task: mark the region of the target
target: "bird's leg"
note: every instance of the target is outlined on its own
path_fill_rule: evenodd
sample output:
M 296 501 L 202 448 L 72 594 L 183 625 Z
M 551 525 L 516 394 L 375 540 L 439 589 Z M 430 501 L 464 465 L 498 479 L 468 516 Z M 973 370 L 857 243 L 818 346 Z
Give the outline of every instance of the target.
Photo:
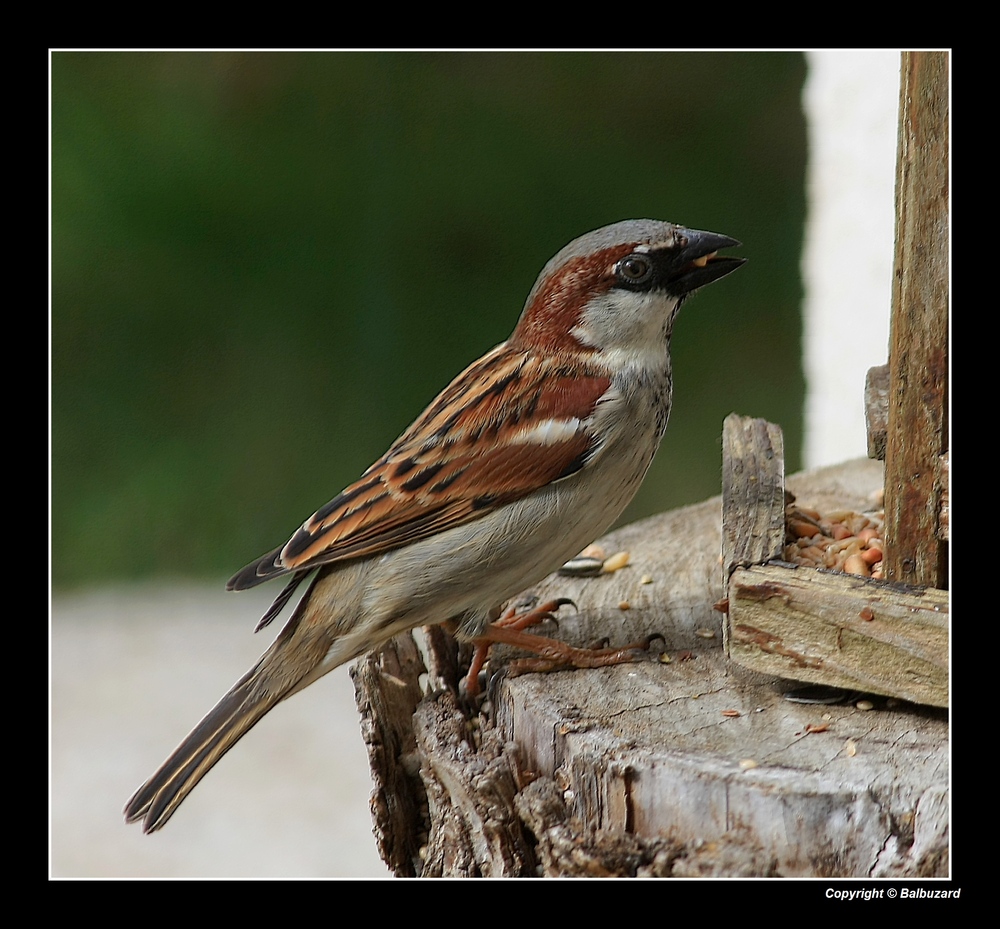
M 554 612 L 564 605 L 569 604 L 575 606 L 572 601 L 566 598 L 558 598 L 535 607 L 522 613 L 517 613 L 517 605 L 511 605 L 504 614 L 490 624 L 489 628 L 500 626 L 510 629 L 521 630 L 548 620 L 555 620 Z M 477 696 L 479 691 L 478 678 L 488 657 L 491 642 L 482 638 L 473 639 L 475 649 L 466 680 L 466 692 L 471 697 Z
M 471 697 L 479 694 L 478 677 L 485 662 L 491 645 L 497 643 L 508 644 L 534 653 L 539 657 L 516 659 L 508 664 L 507 669 L 512 676 L 530 672 L 542 672 L 571 667 L 578 668 L 597 668 L 638 660 L 654 639 L 663 637 L 655 633 L 642 641 L 619 647 L 583 648 L 574 647 L 560 641 L 522 631 L 545 620 L 555 618 L 554 613 L 560 606 L 572 603 L 569 599 L 561 598 L 546 602 L 523 614 L 517 614 L 513 607 L 497 620 L 487 626 L 483 634 L 474 639 L 475 652 L 466 681 L 466 691 Z

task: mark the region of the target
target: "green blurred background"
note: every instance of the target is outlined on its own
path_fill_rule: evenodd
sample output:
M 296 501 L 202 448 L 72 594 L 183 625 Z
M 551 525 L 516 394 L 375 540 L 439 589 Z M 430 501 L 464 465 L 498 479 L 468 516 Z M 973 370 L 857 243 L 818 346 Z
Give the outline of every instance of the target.
M 719 493 L 721 420 L 731 411 L 766 417 L 784 426 L 789 469 L 799 466 L 802 429 L 799 260 L 804 218 L 805 127 L 800 98 L 806 63 L 794 53 L 54 53 L 52 67 L 52 563 L 54 583 L 62 588 L 160 574 L 222 578 L 287 537 L 303 519 L 361 473 L 460 369 L 509 334 L 539 269 L 560 247 L 587 230 L 625 218 L 652 216 L 742 239 L 746 268 L 688 302 L 674 331 L 675 403 L 668 435 L 650 475 L 623 522 Z

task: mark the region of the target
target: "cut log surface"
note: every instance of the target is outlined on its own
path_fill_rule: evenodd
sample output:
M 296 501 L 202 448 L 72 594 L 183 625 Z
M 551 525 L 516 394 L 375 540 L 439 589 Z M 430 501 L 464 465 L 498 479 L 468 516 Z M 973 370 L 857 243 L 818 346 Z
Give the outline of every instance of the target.
M 542 680 L 536 675 L 510 681 L 497 712 L 500 730 L 519 745 L 527 768 L 560 784 L 571 816 L 594 829 L 673 838 L 696 850 L 704 842 L 734 842 L 756 849 L 769 870 L 782 875 L 867 876 L 936 872 L 946 845 L 947 822 L 942 816 L 948 781 L 945 720 L 940 711 L 875 702 L 875 707 L 799 705 L 784 700 L 776 683 L 748 680 L 728 666 L 720 649 L 705 649 L 665 667 L 645 663 L 629 669 L 583 671 Z M 920 829 L 920 860 L 912 860 L 914 829 Z
M 877 697 L 858 697 L 839 705 L 794 704 L 782 696 L 788 682 L 736 667 L 726 660 L 721 645 L 721 615 L 712 608 L 722 595 L 721 497 L 624 527 L 600 542 L 606 552 L 629 551 L 628 567 L 587 580 L 553 575 L 528 594 L 572 598 L 579 610 L 560 609 L 555 637 L 584 646 L 605 637 L 618 646 L 656 632 L 663 636 L 642 660 L 617 667 L 510 676 L 502 670 L 510 655 L 499 650 L 490 658 L 488 698 L 477 714 L 462 704 L 431 659 L 431 678 L 445 683 L 427 695 L 416 712 L 421 777 L 428 797 L 407 807 L 428 809 L 430 821 L 409 828 L 425 835 L 412 873 L 459 874 L 798 876 L 943 876 L 948 874 L 949 788 L 947 712 Z M 788 478 L 788 486 L 804 506 L 864 509 L 883 480 L 880 463 L 863 460 Z M 378 656 L 368 659 L 370 686 L 379 687 Z M 377 784 L 390 782 L 372 757 Z M 509 797 L 517 816 L 499 813 Z M 441 736 L 430 737 L 437 717 Z

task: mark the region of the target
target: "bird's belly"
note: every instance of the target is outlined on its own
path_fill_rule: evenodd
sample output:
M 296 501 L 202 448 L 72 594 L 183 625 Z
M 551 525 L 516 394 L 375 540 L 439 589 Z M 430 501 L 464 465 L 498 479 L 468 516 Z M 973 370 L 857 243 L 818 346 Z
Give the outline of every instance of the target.
M 636 454 L 634 442 L 620 453 L 606 448 L 584 480 L 580 473 L 557 482 L 529 497 L 501 507 L 477 520 L 380 556 L 377 570 L 370 573 L 363 600 L 365 609 L 381 614 L 380 622 L 397 631 L 462 616 L 461 634 L 472 637 L 482 631 L 491 610 L 552 572 L 606 531 L 631 501 L 652 459 L 656 444 L 650 427 L 650 440 L 637 446 L 648 449 L 647 454 Z

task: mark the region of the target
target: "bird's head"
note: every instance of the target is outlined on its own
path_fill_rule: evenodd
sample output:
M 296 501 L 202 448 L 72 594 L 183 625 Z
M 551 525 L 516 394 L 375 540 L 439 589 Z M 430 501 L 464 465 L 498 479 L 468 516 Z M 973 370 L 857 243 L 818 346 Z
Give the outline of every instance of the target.
M 731 237 L 654 220 L 627 220 L 594 230 L 569 243 L 546 264 L 532 288 L 508 346 L 548 351 L 570 351 L 639 357 L 651 351 L 664 352 L 676 312 L 686 297 L 697 289 L 735 271 L 746 259 L 717 255 L 718 250 L 742 244 Z

